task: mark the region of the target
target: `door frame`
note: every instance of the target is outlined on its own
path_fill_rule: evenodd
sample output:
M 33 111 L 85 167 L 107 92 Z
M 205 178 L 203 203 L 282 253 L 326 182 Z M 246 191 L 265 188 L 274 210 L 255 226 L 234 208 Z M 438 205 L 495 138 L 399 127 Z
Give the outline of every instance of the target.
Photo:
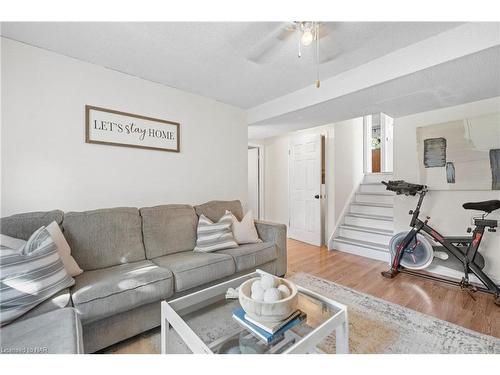
M 392 127 L 394 123 L 394 119 L 382 112 L 373 114 L 363 116 L 363 168 L 365 174 L 378 173 L 393 173 L 394 163 L 392 159 L 392 168 L 389 168 L 387 164 L 387 154 L 386 131 L 386 127 L 389 121 L 388 118 L 392 119 Z M 372 172 L 372 151 L 371 144 L 372 134 L 373 116 L 379 116 L 381 137 L 380 158 L 381 167 L 379 172 Z M 392 138 L 392 158 L 394 158 L 394 138 Z
M 257 148 L 258 150 L 258 198 L 259 204 L 258 202 L 259 213 L 254 213 L 254 219 L 265 220 L 265 196 L 264 191 L 265 184 L 264 177 L 265 179 L 264 166 L 265 166 L 264 161 L 264 152 L 265 148 L 264 145 L 252 143 L 248 143 L 247 148 Z M 247 177 L 248 179 L 248 172 Z
M 372 115 L 364 115 L 363 118 L 363 168 L 365 174 L 372 173 L 372 164 L 371 145 Z
M 381 173 L 392 173 L 394 164 L 394 140 L 393 133 L 394 119 L 384 113 L 381 113 L 381 150 Z M 392 127 L 391 132 L 391 138 L 392 144 L 388 147 L 388 126 Z M 388 165 L 388 160 L 391 159 L 390 165 Z M 391 151 L 390 156 L 392 157 L 389 157 L 389 150 Z

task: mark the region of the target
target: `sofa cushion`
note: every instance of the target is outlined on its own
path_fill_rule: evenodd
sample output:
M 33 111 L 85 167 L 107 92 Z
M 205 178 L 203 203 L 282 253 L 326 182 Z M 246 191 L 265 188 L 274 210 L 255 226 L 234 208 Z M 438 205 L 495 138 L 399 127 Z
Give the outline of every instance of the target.
M 65 214 L 63 224 L 65 238 L 70 246 L 72 255 L 82 270 L 93 270 L 146 259 L 142 240 L 141 219 L 137 208 L 112 208 L 81 212 L 70 212 Z
M 243 211 L 241 203 L 238 199 L 233 201 L 210 201 L 206 203 L 200 205 L 194 206 L 197 215 L 199 216 L 203 215 L 210 219 L 213 222 L 217 222 L 225 214 L 226 210 L 231 211 L 236 218 L 241 221 L 243 217 Z
M 173 272 L 175 280 L 175 291 L 178 292 L 187 290 L 204 284 L 216 280 L 226 277 L 235 273 L 235 265 L 231 256 L 226 254 L 208 253 L 197 253 L 189 251 L 165 256 L 153 259 L 153 262 L 162 267 L 168 268 Z
M 146 256 L 149 259 L 170 254 L 189 250 L 193 250 L 196 242 L 196 228 L 198 219 L 192 206 L 172 204 L 145 208 L 141 208 L 140 212 L 142 219 L 142 226 Z
M 92 271 L 87 271 L 76 277 L 76 283 L 72 290 L 72 300 L 83 324 L 102 319 L 153 302 L 160 301 L 169 297 L 173 294 L 173 282 L 172 273 L 167 269 L 162 268 L 149 261 L 145 260 Z
M 56 221 L 57 224 L 61 225 L 64 213 L 59 210 L 52 210 L 54 211 L 40 212 L 31 212 L 13 215 L 8 217 L 0 218 L 0 226 L 1 234 L 20 239 L 27 240 L 40 227 L 49 225 L 52 221 Z
M 274 260 L 278 257 L 277 249 L 274 243 L 270 242 L 247 244 L 241 245 L 237 248 L 222 250 L 216 252 L 216 254 L 226 254 L 232 256 L 236 265 L 236 272 L 254 269 L 259 266 Z
M 76 312 L 73 308 L 65 308 L 48 312 L 32 318 L 16 322 L 1 329 L 1 345 L 2 353 L 19 354 L 72 354 L 83 353 L 82 328 Z
M 70 289 L 66 288 L 57 293 L 34 308 L 28 312 L 17 319 L 16 322 L 22 320 L 28 319 L 45 313 L 51 311 L 67 307 L 73 307 L 70 293 Z

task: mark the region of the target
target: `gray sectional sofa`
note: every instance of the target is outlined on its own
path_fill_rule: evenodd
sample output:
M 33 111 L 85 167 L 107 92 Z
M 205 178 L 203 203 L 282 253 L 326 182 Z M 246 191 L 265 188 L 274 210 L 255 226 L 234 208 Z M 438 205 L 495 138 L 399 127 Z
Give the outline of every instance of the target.
M 1 233 L 13 237 L 27 239 L 36 229 L 53 221 L 59 224 L 71 248 L 73 256 L 84 272 L 75 278 L 76 282 L 72 288 L 63 291 L 0 330 L 2 351 L 14 352 L 20 348 L 44 348 L 48 352 L 65 353 L 94 352 L 158 326 L 160 322 L 160 302 L 183 295 L 260 268 L 280 276 L 287 272 L 286 225 L 256 221 L 256 227 L 262 243 L 241 245 L 237 248 L 208 253 L 194 253 L 198 215 L 203 214 L 212 220 L 218 220 L 228 208 L 240 220 L 243 215 L 240 201 L 213 201 L 195 207 L 188 205 L 167 205 L 137 209 L 126 207 L 67 213 L 58 210 L 47 212 L 26 213 L 15 215 L 1 219 Z

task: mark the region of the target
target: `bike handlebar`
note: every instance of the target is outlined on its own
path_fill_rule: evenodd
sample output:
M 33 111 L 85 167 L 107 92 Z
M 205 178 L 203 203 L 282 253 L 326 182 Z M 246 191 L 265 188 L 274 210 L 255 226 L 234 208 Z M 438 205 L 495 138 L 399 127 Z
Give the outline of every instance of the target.
M 387 181 L 389 182 L 381 181 L 386 186 L 386 190 L 396 192 L 397 196 L 402 194 L 414 196 L 418 193 L 427 192 L 427 186 L 425 185 L 412 184 L 402 180 L 395 180 L 393 181 Z

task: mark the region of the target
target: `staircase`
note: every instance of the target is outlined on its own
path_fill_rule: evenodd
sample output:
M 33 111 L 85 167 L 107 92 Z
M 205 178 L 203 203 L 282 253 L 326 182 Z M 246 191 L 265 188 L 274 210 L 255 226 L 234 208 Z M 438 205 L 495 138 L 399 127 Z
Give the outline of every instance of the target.
M 386 190 L 380 181 L 386 181 L 392 179 L 392 173 L 376 173 L 372 174 L 366 174 L 355 195 L 347 213 L 341 218 L 342 222 L 338 227 L 334 235 L 332 247 L 333 249 L 366 257 L 389 262 L 390 256 L 388 245 L 393 233 L 393 216 L 394 194 Z

